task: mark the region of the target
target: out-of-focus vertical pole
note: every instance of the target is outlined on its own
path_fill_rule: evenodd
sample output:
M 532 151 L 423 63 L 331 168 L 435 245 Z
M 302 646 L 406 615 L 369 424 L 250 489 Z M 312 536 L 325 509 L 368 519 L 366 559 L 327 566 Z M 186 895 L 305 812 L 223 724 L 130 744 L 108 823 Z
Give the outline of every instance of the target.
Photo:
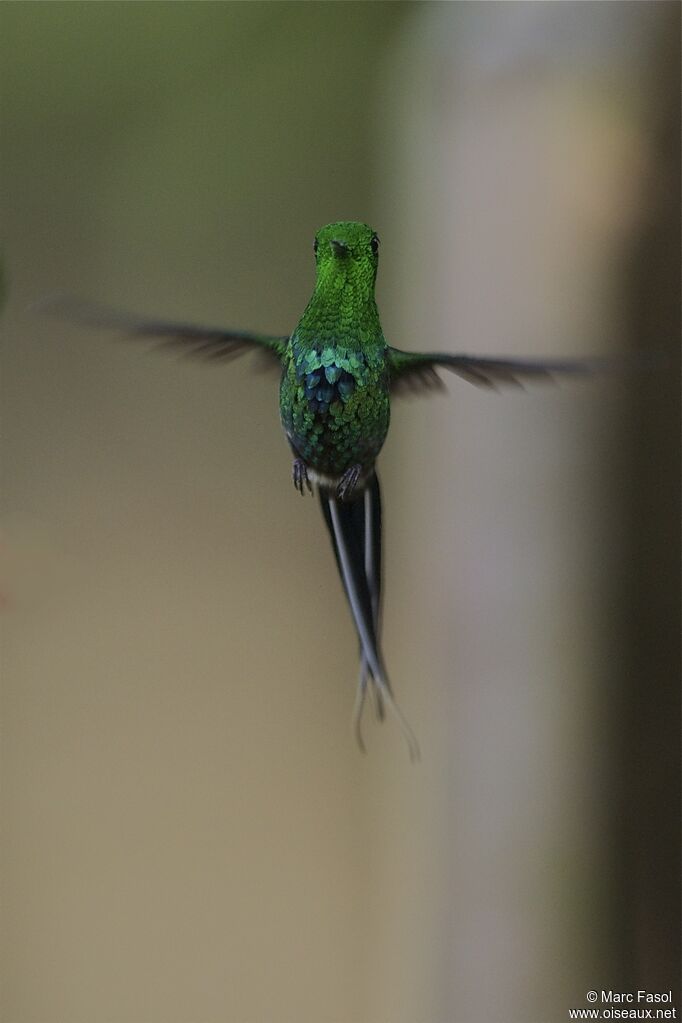
M 482 1023 L 565 1019 L 568 1009 L 584 1007 L 586 991 L 618 973 L 621 959 L 614 920 L 613 765 L 616 746 L 612 721 L 613 572 L 623 551 L 624 527 L 613 486 L 623 392 L 605 382 L 491 396 L 453 378 L 447 397 L 396 405 L 386 459 L 387 584 L 386 645 L 402 704 L 413 716 L 425 755 L 419 773 L 384 771 L 371 790 L 374 871 L 381 880 L 370 913 L 370 948 L 381 951 L 367 1018 Z M 468 351 L 493 355 L 582 355 L 620 350 L 625 336 L 622 256 L 638 228 L 648 152 L 641 107 L 647 51 L 659 14 L 643 5 L 415 5 L 413 22 L 394 55 L 382 115 L 385 161 L 380 171 L 384 260 L 397 287 L 379 294 L 388 340 L 398 347 Z

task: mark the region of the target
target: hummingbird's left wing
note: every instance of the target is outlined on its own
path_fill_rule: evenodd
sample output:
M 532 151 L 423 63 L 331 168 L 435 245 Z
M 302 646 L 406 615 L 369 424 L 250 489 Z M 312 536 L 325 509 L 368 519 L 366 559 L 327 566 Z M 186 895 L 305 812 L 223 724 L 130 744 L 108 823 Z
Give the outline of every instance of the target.
M 187 354 L 211 360 L 229 360 L 248 350 L 257 349 L 280 364 L 285 355 L 289 337 L 263 335 L 245 331 L 234 330 L 146 318 L 96 303 L 88 302 L 70 296 L 58 295 L 41 300 L 34 308 L 38 312 L 56 316 L 82 326 L 113 330 L 128 336 L 156 341 L 160 347 L 171 347 L 185 350 Z
M 444 383 L 437 371 L 445 368 L 477 386 L 495 390 L 500 384 L 522 387 L 525 381 L 550 380 L 557 376 L 586 376 L 607 365 L 607 360 L 597 359 L 536 360 L 490 358 L 450 353 L 411 353 L 389 347 L 387 356 L 391 389 L 395 392 L 412 391 L 417 393 L 444 389 Z

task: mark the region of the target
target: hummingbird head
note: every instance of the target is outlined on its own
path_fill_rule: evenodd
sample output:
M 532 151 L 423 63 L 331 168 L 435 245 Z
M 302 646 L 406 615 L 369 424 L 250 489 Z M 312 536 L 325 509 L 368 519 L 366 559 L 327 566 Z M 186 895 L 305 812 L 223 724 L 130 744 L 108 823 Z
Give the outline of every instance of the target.
M 318 286 L 339 286 L 350 285 L 369 292 L 373 289 L 377 271 L 379 240 L 373 229 L 364 223 L 354 222 L 338 222 L 322 227 L 317 233 L 314 243 L 314 250 L 316 259 Z

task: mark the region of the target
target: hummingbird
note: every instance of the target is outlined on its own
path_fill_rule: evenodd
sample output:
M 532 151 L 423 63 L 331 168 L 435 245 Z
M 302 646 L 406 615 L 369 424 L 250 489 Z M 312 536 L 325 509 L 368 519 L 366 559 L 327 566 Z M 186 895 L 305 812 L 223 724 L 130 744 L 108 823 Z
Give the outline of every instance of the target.
M 316 277 L 313 293 L 294 331 L 288 335 L 270 335 L 144 318 L 95 304 L 58 296 L 40 303 L 41 310 L 61 315 L 84 326 L 104 327 L 176 348 L 218 364 L 253 349 L 259 352 L 280 371 L 279 407 L 282 425 L 293 457 L 292 480 L 300 495 L 316 490 L 357 635 L 360 665 L 352 723 L 358 743 L 364 751 L 361 722 L 368 691 L 380 720 L 388 709 L 401 725 L 412 760 L 420 757 L 417 739 L 396 701 L 381 649 L 380 622 L 382 583 L 382 504 L 376 462 L 388 433 L 392 398 L 403 391 L 428 392 L 445 388 L 439 371 L 446 370 L 479 387 L 494 391 L 499 385 L 523 386 L 525 380 L 551 379 L 556 375 L 583 375 L 592 371 L 594 359 L 538 360 L 495 358 L 443 352 L 409 352 L 389 346 L 384 336 L 375 297 L 380 242 L 377 233 L 365 223 L 344 221 L 323 226 L 314 237 Z

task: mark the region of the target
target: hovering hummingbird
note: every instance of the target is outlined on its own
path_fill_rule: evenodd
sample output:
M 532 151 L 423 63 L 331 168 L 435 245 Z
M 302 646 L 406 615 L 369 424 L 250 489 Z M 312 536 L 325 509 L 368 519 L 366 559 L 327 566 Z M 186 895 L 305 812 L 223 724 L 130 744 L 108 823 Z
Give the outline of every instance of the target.
M 315 238 L 316 284 L 311 298 L 291 336 L 276 336 L 146 319 L 76 300 L 58 298 L 44 301 L 40 307 L 84 324 L 115 329 L 130 335 L 157 340 L 162 345 L 185 346 L 191 354 L 221 362 L 250 349 L 258 349 L 281 369 L 280 416 L 293 456 L 292 482 L 301 495 L 316 488 L 359 641 L 360 668 L 353 720 L 358 743 L 364 749 L 361 728 L 362 712 L 368 688 L 374 697 L 377 714 L 381 719 L 387 707 L 401 724 L 413 760 L 419 753 L 417 741 L 394 697 L 381 650 L 379 622 L 381 598 L 381 496 L 375 464 L 389 427 L 391 397 L 402 390 L 428 391 L 445 387 L 437 371 L 443 368 L 478 386 L 494 390 L 499 383 L 520 386 L 525 379 L 551 378 L 554 374 L 584 375 L 595 363 L 582 359 L 542 361 L 490 358 L 459 354 L 407 352 L 389 346 L 384 338 L 374 294 L 379 254 L 379 238 L 371 226 L 356 222 L 336 222 L 320 229 Z

